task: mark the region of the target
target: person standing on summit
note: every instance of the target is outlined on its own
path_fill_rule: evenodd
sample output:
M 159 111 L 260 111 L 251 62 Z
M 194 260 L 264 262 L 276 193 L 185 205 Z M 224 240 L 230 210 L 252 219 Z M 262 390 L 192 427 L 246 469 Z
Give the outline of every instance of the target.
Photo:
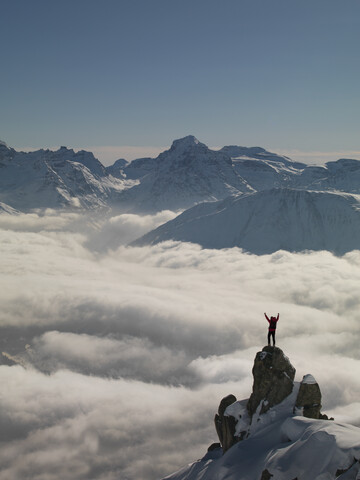
M 273 342 L 273 346 L 275 346 L 275 336 L 277 323 L 279 319 L 279 312 L 276 317 L 271 316 L 269 320 L 268 316 L 265 314 L 267 313 L 264 313 L 265 317 L 269 323 L 268 336 L 268 346 L 270 346 L 270 339 L 272 336 Z

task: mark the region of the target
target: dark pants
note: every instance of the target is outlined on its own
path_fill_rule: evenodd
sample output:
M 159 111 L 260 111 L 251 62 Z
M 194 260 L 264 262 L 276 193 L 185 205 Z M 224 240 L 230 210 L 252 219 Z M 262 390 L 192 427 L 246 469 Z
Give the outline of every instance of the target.
M 268 345 L 270 345 L 270 340 L 271 336 L 273 340 L 273 345 L 275 345 L 275 331 L 270 332 L 269 330 L 268 335 Z

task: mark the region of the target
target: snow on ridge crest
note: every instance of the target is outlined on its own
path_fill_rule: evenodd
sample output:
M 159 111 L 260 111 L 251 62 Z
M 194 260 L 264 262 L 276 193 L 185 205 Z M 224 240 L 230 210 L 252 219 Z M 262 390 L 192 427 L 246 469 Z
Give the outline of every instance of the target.
M 277 347 L 266 346 L 255 357 L 253 372 L 254 378 L 253 393 L 261 393 L 262 399 L 254 411 L 250 411 L 248 400 L 237 401 L 235 396 L 231 394 L 221 400 L 215 420 L 216 429 L 221 443 L 213 443 L 203 458 L 166 477 L 166 480 L 262 480 L 289 480 L 293 479 L 322 480 L 354 480 L 360 478 L 360 429 L 355 426 L 337 423 L 320 413 L 321 391 L 311 374 L 305 375 L 301 383 L 291 381 L 293 387 L 289 394 L 285 390 L 279 398 L 276 391 L 287 379 L 282 373 L 289 373 L 291 378 L 295 370 L 282 350 Z
M 258 207 L 246 229 L 241 231 L 241 240 L 245 245 L 235 244 L 249 251 L 248 242 L 254 247 L 253 253 L 266 253 L 259 243 L 260 234 L 254 241 L 248 238 L 258 229 L 266 231 L 266 246 L 269 246 L 268 236 L 269 228 L 264 229 L 264 221 L 269 223 L 273 217 L 285 219 L 294 229 L 284 228 L 286 239 L 274 238 L 273 248 L 300 250 L 316 248 L 346 251 L 354 246 L 351 240 L 355 235 L 340 236 L 338 228 L 330 232 L 331 246 L 326 238 L 322 242 L 322 231 L 317 221 L 313 230 L 311 221 L 318 212 L 318 197 L 314 206 L 306 192 L 323 192 L 336 193 L 339 205 L 328 206 L 332 217 L 339 211 L 338 217 L 344 223 L 343 206 L 340 197 L 349 194 L 354 196 L 360 194 L 360 160 L 341 159 L 321 167 L 311 167 L 291 161 L 285 157 L 267 151 L 260 147 L 241 147 L 230 145 L 219 150 L 210 148 L 191 134 L 173 141 L 172 146 L 154 158 L 140 158 L 130 162 L 116 163 L 111 167 L 105 167 L 91 152 L 80 150 L 75 153 L 73 149 L 63 146 L 56 150 L 41 150 L 30 152 L 18 152 L 6 146 L 5 142 L 0 142 L 0 160 L 3 168 L 0 180 L 0 201 L 22 210 L 51 207 L 65 208 L 69 202 L 65 198 L 75 197 L 81 200 L 82 207 L 87 209 L 100 205 L 140 214 L 157 212 L 168 209 L 175 211 L 184 210 L 206 202 L 223 201 L 228 198 L 223 207 L 230 207 L 222 229 L 217 226 L 206 236 L 208 244 L 215 232 L 223 231 L 227 238 L 226 246 L 220 239 L 210 243 L 209 248 L 228 248 L 229 238 L 233 240 L 231 228 L 236 226 L 230 217 L 237 214 L 231 207 L 236 195 L 251 193 L 257 193 Z M 357 231 L 358 219 L 348 210 L 344 225 Z M 50 188 L 47 175 L 51 175 L 53 185 L 57 182 L 66 195 L 58 195 L 58 190 Z M 267 210 L 277 202 L 280 210 L 275 208 L 264 218 L 260 218 L 263 210 Z M 320 242 L 305 242 L 308 232 L 314 237 L 318 234 Z M 202 237 L 185 239 L 202 244 Z M 294 198 L 294 191 L 304 191 L 303 196 Z M 284 218 L 283 213 L 287 200 L 291 200 Z M 272 191 L 263 199 L 259 192 Z M 296 201 L 302 204 L 295 213 Z M 321 202 L 323 211 L 326 203 L 324 198 Z M 43 196 L 44 188 L 48 190 L 48 196 Z M 209 210 L 210 206 L 203 206 L 204 210 Z M 283 189 L 280 194 L 275 188 Z M 285 197 L 281 203 L 279 196 Z M 357 200 L 353 196 L 355 208 Z M 191 228 L 197 228 L 194 222 Z
M 304 384 L 315 384 L 317 383 L 315 379 L 312 374 L 308 374 L 304 376 L 302 382 Z
M 174 140 L 171 147 L 171 150 L 186 150 L 190 148 L 199 146 L 208 148 L 207 147 L 207 146 L 199 141 L 196 137 L 192 135 L 189 135 L 182 138 Z

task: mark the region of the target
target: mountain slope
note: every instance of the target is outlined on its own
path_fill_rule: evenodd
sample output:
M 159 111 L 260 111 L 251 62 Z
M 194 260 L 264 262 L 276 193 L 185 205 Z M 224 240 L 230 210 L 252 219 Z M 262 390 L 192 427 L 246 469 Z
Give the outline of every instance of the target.
M 58 151 L 42 150 L 27 153 L 14 151 L 2 143 L 0 150 L 0 201 L 24 211 L 35 208 L 59 208 L 68 207 L 101 208 L 107 206 L 118 197 L 120 191 L 126 188 L 126 182 L 109 176 L 102 164 L 89 152 L 81 151 L 76 153 L 72 150 L 62 147 Z
M 320 167 L 310 166 L 303 170 L 299 176 L 291 178 L 291 184 L 299 188 L 315 190 L 320 190 L 339 191 L 351 193 L 360 193 L 360 161 L 352 159 L 341 159 L 331 162 L 327 162 L 324 166 Z
M 278 155 L 267 151 L 259 147 L 253 147 L 225 146 L 220 151 L 225 153 L 231 157 L 235 171 L 244 178 L 251 187 L 255 190 L 263 190 L 275 187 L 287 186 L 291 183 L 296 183 L 296 177 L 301 175 L 306 166 L 305 164 L 294 162 L 287 157 Z
M 203 458 L 171 475 L 167 476 L 165 480 L 260 480 L 264 479 L 279 480 L 329 480 L 334 479 L 343 480 L 350 479 L 355 480 L 359 478 L 360 464 L 353 461 L 360 458 L 360 429 L 351 425 L 341 424 L 331 421 L 310 419 L 290 415 L 262 429 L 255 435 L 235 445 L 223 455 L 220 448 L 208 452 Z M 265 471 L 269 473 L 266 477 Z
M 325 192 L 316 192 L 288 189 L 273 189 L 229 198 L 223 201 L 208 203 L 196 206 L 144 236 L 135 243 L 139 245 L 153 244 L 168 240 L 176 240 L 197 243 L 206 248 L 229 248 L 237 246 L 255 254 L 266 254 L 282 249 L 291 251 L 312 250 L 329 250 L 341 254 L 360 247 L 360 212 L 359 198 L 355 196 Z
M 203 201 L 216 200 L 241 192 L 248 192 L 253 190 L 241 176 L 234 170 L 230 156 L 220 152 L 216 152 L 211 150 L 192 136 L 174 141 L 170 149 L 160 154 L 153 163 L 153 168 L 142 177 L 140 184 L 125 192 L 123 196 L 123 202 L 133 210 L 144 212 L 156 211 L 164 209 L 170 209 L 174 210 L 187 208 Z M 125 174 L 132 164 L 124 170 Z

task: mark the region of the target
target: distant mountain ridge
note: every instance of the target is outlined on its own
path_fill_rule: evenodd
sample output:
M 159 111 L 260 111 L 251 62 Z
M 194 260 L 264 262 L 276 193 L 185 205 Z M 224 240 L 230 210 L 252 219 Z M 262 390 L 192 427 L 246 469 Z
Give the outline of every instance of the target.
M 307 249 L 326 249 L 340 254 L 360 246 L 359 211 L 360 179 L 360 160 L 342 159 L 319 166 L 305 165 L 259 147 L 226 146 L 214 151 L 190 135 L 173 141 L 171 147 L 155 158 L 141 158 L 129 162 L 124 159 L 117 160 L 112 166 L 106 167 L 90 152 L 74 150 L 62 147 L 56 151 L 42 150 L 27 153 L 16 151 L 0 141 L 0 200 L 2 212 L 29 211 L 36 209 L 55 208 L 80 209 L 94 211 L 105 210 L 120 213 L 153 214 L 162 210 L 185 211 L 182 215 L 139 240 L 138 244 L 153 243 L 169 239 L 195 242 L 207 248 L 223 248 L 238 246 L 250 252 L 262 254 L 282 249 L 297 251 Z
M 229 146 L 217 151 L 212 150 L 191 135 L 173 142 L 170 148 L 162 153 L 156 158 L 142 158 L 129 162 L 123 159 L 117 160 L 112 166 L 104 167 L 91 152 L 82 151 L 76 152 L 63 146 L 58 151 L 40 150 L 33 152 L 17 152 L 1 141 L 0 148 L 0 166 L 2 173 L 0 180 L 0 201 L 20 210 L 29 210 L 33 208 L 51 208 L 78 207 L 92 209 L 106 206 L 139 213 L 152 213 L 165 209 L 178 210 L 188 208 L 198 203 L 223 199 L 230 195 L 262 189 L 281 184 L 292 175 L 300 173 L 299 168 L 305 166 L 257 147 L 243 147 Z M 248 163 L 251 155 L 252 163 Z
M 107 207 L 138 213 L 153 213 L 164 209 L 183 210 L 205 201 L 217 201 L 233 195 L 270 189 L 276 187 L 329 191 L 338 190 L 351 193 L 360 193 L 360 161 L 341 159 L 336 162 L 329 162 L 324 167 L 308 166 L 259 147 L 226 146 L 218 150 L 212 150 L 190 135 L 173 142 L 170 148 L 155 158 L 141 158 L 129 162 L 123 159 L 117 160 L 112 166 L 104 167 L 91 152 L 72 150 L 62 146 L 58 151 L 40 150 L 33 152 L 18 152 L 0 141 L 0 201 L 20 210 L 29 210 L 33 208 L 91 208 Z
M 22 211 L 27 211 L 37 208 L 81 208 L 88 209 L 103 208 L 112 204 L 118 196 L 120 191 L 126 188 L 128 182 L 110 176 L 100 161 L 96 159 L 91 152 L 80 151 L 75 154 L 74 150 L 62 147 L 56 151 L 46 150 L 40 150 L 28 153 L 15 151 L 2 143 L 0 147 L 0 201 Z

